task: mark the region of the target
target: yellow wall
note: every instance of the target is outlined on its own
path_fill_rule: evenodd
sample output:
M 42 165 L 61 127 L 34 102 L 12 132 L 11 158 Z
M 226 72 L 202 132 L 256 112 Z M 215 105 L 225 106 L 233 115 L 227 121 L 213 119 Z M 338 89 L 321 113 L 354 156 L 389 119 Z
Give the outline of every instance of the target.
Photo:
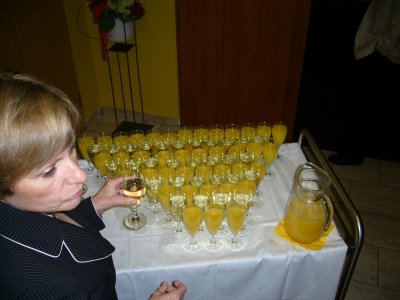
M 175 19 L 175 0 L 143 0 L 143 5 L 146 12 L 144 18 L 136 22 L 138 60 L 139 62 L 142 91 L 143 111 L 147 114 L 179 119 L 178 82 Z M 88 0 L 63 0 L 74 59 L 77 78 L 82 99 L 84 115 L 86 119 L 101 107 L 113 107 L 110 78 L 107 61 L 102 60 L 101 55 L 99 35 L 96 24 L 93 24 L 92 14 L 88 7 Z M 140 112 L 141 109 L 134 48 L 128 52 L 129 58 L 135 111 Z M 118 108 L 123 108 L 116 55 L 110 53 L 110 59 L 116 103 Z M 125 54 L 119 54 L 122 74 L 125 99 L 127 109 L 131 110 L 128 78 L 126 65 Z

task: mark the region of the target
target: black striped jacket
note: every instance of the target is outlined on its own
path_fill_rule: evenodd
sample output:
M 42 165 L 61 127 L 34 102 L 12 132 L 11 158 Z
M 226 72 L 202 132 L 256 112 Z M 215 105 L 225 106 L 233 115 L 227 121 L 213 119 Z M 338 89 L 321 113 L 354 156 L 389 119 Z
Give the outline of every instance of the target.
M 115 249 L 107 240 L 102 237 L 99 231 L 106 227 L 94 208 L 90 197 L 82 201 L 78 207 L 65 214 L 83 226 L 82 228 L 41 214 L 17 209 L 0 201 L 0 299 L 117 299 L 115 288 L 115 271 L 111 255 Z

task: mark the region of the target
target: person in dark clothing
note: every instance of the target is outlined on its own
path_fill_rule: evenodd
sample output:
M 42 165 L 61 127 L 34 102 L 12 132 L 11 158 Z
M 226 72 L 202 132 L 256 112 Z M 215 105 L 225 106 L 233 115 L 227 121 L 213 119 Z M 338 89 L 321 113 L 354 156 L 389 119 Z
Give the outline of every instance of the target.
M 348 93 L 344 99 L 347 103 L 341 108 L 345 111 L 341 123 L 340 134 L 341 142 L 337 153 L 328 157 L 329 161 L 338 165 L 360 165 L 366 156 L 379 158 L 387 160 L 398 160 L 398 154 L 395 148 L 390 145 L 393 139 L 393 128 L 397 128 L 397 110 L 392 105 L 400 98 L 400 90 L 398 86 L 400 78 L 400 2 L 395 0 L 372 0 L 368 5 L 356 32 L 354 42 L 354 60 L 351 66 Z
M 0 266 L 0 299 L 117 299 L 115 287 L 116 276 L 112 258 L 114 248 L 99 232 L 104 226 L 101 216 L 104 211 L 118 205 L 135 204 L 135 200 L 131 199 L 129 204 L 121 191 L 122 178 L 109 180 L 95 196 L 82 200 L 83 186 L 87 174 L 77 166 L 77 154 L 75 148 L 75 130 L 79 120 L 78 110 L 63 92 L 29 75 L 0 73 L 0 247 L 1 251 Z M 186 289 L 185 285 L 177 279 L 171 285 L 164 281 L 149 298 L 153 300 L 166 300 L 183 299 Z

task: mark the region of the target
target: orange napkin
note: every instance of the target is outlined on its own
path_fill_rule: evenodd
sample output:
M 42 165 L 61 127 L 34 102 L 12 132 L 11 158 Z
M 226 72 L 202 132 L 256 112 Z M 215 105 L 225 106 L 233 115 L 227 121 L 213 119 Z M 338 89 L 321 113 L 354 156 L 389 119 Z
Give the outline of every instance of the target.
M 331 224 L 328 229 L 322 237 L 318 240 L 314 242 L 305 244 L 306 243 L 301 243 L 294 240 L 288 235 L 284 227 L 284 220 L 282 219 L 276 227 L 275 226 L 274 232 L 281 237 L 289 242 L 307 249 L 312 250 L 321 250 L 325 244 L 327 236 L 329 235 L 334 226 L 331 222 Z

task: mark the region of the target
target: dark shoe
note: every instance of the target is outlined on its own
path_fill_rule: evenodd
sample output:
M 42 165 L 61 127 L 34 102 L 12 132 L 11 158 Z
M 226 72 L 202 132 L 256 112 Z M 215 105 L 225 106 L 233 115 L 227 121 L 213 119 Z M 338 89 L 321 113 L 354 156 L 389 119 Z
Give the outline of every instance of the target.
M 364 160 L 364 156 L 354 155 L 339 153 L 335 154 L 333 154 L 328 157 L 328 160 L 332 163 L 336 165 L 360 165 L 362 164 Z

